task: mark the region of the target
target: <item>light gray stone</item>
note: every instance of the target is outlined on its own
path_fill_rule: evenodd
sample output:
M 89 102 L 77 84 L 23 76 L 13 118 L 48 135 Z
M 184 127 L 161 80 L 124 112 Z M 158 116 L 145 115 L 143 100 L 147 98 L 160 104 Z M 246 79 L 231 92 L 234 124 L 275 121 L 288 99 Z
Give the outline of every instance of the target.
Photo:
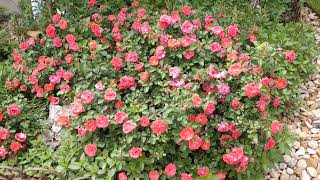
M 304 170 L 303 169 L 307 168 L 307 164 L 305 160 L 304 159 L 300 159 L 297 163 L 297 165 L 296 165 L 298 169 Z

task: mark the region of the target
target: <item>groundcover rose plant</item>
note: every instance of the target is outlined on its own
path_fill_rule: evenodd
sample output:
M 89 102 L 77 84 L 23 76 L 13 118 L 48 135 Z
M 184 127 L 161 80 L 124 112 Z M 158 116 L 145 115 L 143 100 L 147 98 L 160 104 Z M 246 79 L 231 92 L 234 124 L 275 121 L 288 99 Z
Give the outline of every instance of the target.
M 132 3 L 132 7 L 124 7 L 116 14 L 110 14 L 94 0 L 89 0 L 88 9 L 93 12 L 91 16 L 72 21 L 64 18 L 62 14 L 53 14 L 52 23 L 48 25 L 42 37 L 31 38 L 21 44 L 13 53 L 13 66 L 17 72 L 16 76 L 6 82 L 6 87 L 15 93 L 47 102 L 52 105 L 71 105 L 72 116 L 60 115 L 56 122 L 73 135 L 81 144 L 82 148 L 73 154 L 72 162 L 57 170 L 69 175 L 88 175 L 98 177 L 125 179 L 150 179 L 154 180 L 167 178 L 187 180 L 200 177 L 221 179 L 262 175 L 267 163 L 278 159 L 288 143 L 288 133 L 282 128 L 283 120 L 281 114 L 284 103 L 282 99 L 289 84 L 281 71 L 275 71 L 259 58 L 261 49 L 256 48 L 257 40 L 254 31 L 242 30 L 235 22 L 231 22 L 222 14 L 205 14 L 187 6 L 172 12 L 164 11 L 160 14 L 150 12 L 140 7 L 138 2 Z M 28 148 L 28 135 L 23 132 L 11 133 L 9 127 L 2 126 L 0 130 L 1 147 L 0 156 L 3 160 L 23 154 Z M 14 121 L 24 114 L 28 103 L 10 103 L 0 111 L 0 120 L 7 122 Z M 282 67 L 295 67 L 296 55 L 290 48 L 275 52 L 280 56 Z M 99 166 L 88 173 L 85 169 L 95 162 L 99 162 Z

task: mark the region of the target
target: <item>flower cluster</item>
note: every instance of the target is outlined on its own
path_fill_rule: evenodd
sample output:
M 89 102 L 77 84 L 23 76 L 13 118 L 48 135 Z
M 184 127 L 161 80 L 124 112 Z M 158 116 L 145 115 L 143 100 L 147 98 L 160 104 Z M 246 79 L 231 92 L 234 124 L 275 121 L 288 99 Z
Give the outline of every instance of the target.
M 189 6 L 185 6 L 175 12 L 163 11 L 160 16 L 151 15 L 137 2 L 133 2 L 131 8 L 123 7 L 118 14 L 110 14 L 102 10 L 103 6 L 97 10 L 97 1 L 89 0 L 88 7 L 95 12 L 87 19 L 74 23 L 58 14 L 52 15 L 52 23 L 46 27 L 45 36 L 41 38 L 31 38 L 19 45 L 19 49 L 13 51 L 13 67 L 23 75 L 6 81 L 7 89 L 17 93 L 28 94 L 42 100 L 48 101 L 51 105 L 61 105 L 70 104 L 72 115 L 68 116 L 62 115 L 57 118 L 57 125 L 71 129 L 74 135 L 83 140 L 83 152 L 90 158 L 113 154 L 108 157 L 120 162 L 116 168 L 118 179 L 126 180 L 132 174 L 147 174 L 151 180 L 158 180 L 161 176 L 172 177 L 178 176 L 185 180 L 198 176 L 205 177 L 212 172 L 221 180 L 225 179 L 231 173 L 242 173 L 247 171 L 248 167 L 261 152 L 275 148 L 282 126 L 277 114 L 272 113 L 281 106 L 281 93 L 289 85 L 286 78 L 260 66 L 253 50 L 257 39 L 253 31 L 245 33 L 237 24 L 227 24 L 224 16 L 216 17 L 196 11 Z M 7 107 L 7 113 L 0 109 L 0 121 L 9 121 L 23 113 L 17 104 L 12 104 Z M 25 147 L 22 143 L 28 138 L 22 133 L 16 133 L 9 147 L 14 154 Z M 295 59 L 295 52 L 288 49 L 281 58 L 290 66 Z M 9 130 L 0 128 L 0 144 L 10 138 Z M 145 167 L 135 170 L 129 168 L 130 164 L 145 161 Z M 257 144 L 240 144 L 253 141 L 247 132 L 255 132 Z M 7 147 L 0 146 L 0 157 L 5 158 L 7 153 Z M 218 156 L 217 162 L 212 163 L 212 156 Z M 247 151 L 255 147 L 255 152 Z M 32 50 L 37 53 L 28 53 Z

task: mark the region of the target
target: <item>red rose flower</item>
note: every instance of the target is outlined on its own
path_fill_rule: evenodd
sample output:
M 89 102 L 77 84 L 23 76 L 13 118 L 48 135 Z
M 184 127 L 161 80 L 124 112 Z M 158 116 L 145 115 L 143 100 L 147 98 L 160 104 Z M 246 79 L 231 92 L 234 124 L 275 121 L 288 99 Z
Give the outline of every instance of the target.
M 150 56 L 148 63 L 152 66 L 158 66 L 159 64 L 159 59 L 155 56 Z
M 149 179 L 152 180 L 158 180 L 160 176 L 160 173 L 156 170 L 151 170 L 148 175 L 149 175 Z
M 120 107 L 125 103 L 122 101 L 117 101 L 114 106 L 115 106 L 116 109 L 122 108 Z
M 77 134 L 81 136 L 85 137 L 87 133 L 87 130 L 85 128 L 81 127 L 80 127 L 78 128 L 77 129 Z
M 240 107 L 240 101 L 239 103 L 238 99 L 233 99 L 231 103 L 231 105 L 234 110 L 238 110 Z
M 198 135 L 194 135 L 194 138 L 190 140 L 188 144 L 188 148 L 192 151 L 196 150 L 200 148 L 202 144 L 202 140 Z
M 100 37 L 102 36 L 103 30 L 99 25 L 95 23 L 91 23 L 90 27 L 92 32 L 93 32 L 95 36 Z
M 271 137 L 265 145 L 264 147 L 264 151 L 267 151 L 273 148 L 276 144 L 275 140 Z
M 84 151 L 87 156 L 92 157 L 96 156 L 97 146 L 96 144 L 86 144 L 84 148 Z
M 23 42 L 19 44 L 19 48 L 23 51 L 25 51 L 29 49 L 29 44 L 25 42 Z
M 20 88 L 21 91 L 23 92 L 27 91 L 27 86 L 25 85 L 21 85 Z
M 187 173 L 181 173 L 181 177 L 180 180 L 192 180 L 192 175 L 191 175 Z
M 1 146 L 0 149 L 0 158 L 6 158 L 7 152 L 7 150 L 3 147 L 5 146 Z
M 147 127 L 149 125 L 150 121 L 150 119 L 148 117 L 144 116 L 143 115 L 140 119 L 139 124 L 143 127 Z
M 194 50 L 187 50 L 189 51 L 185 51 L 183 55 L 184 55 L 184 58 L 188 60 L 192 59 L 193 56 L 194 58 L 195 52 Z
M 138 62 L 136 65 L 134 70 L 136 71 L 140 71 L 144 66 L 144 63 L 142 62 Z
M 202 100 L 198 94 L 194 94 L 192 97 L 192 102 L 195 107 L 200 107 L 202 103 Z
M 10 145 L 10 149 L 15 153 L 18 151 L 22 148 L 22 145 L 18 142 L 11 142 Z
M 144 82 L 148 80 L 149 78 L 149 74 L 146 70 L 145 72 L 141 72 L 139 75 L 142 82 Z
M 9 138 L 10 137 L 10 133 L 9 133 L 8 129 L 2 128 L 0 130 L 0 140 L 5 140 Z
M 93 118 L 92 120 L 88 120 L 85 124 L 85 129 L 90 132 L 96 131 L 97 125 L 96 126 L 96 122 Z
M 214 53 L 219 53 L 217 52 L 221 51 L 222 48 L 221 47 L 219 43 L 217 42 L 213 42 L 210 46 L 210 50 Z
M 142 156 L 142 149 L 139 147 L 133 147 L 129 150 L 129 154 L 131 158 L 136 159 L 137 159 Z
M 287 84 L 287 80 L 285 78 L 281 78 L 276 81 L 276 85 L 278 89 L 284 89 L 285 88 Z
M 110 122 L 110 121 L 107 117 L 103 115 L 99 115 L 96 119 L 96 126 L 99 128 L 107 128 L 109 126 Z
M 193 9 L 189 6 L 184 6 L 182 9 L 182 11 L 185 16 L 189 16 L 191 14 L 192 10 Z
M 70 120 L 68 116 L 60 116 L 57 118 L 57 122 L 59 126 L 71 127 L 70 126 Z
M 69 81 L 72 80 L 73 76 L 73 73 L 69 71 L 65 71 L 63 74 L 63 78 L 65 81 Z
M 60 20 L 58 24 L 60 29 L 63 30 L 68 28 L 68 23 L 64 20 Z
M 265 111 L 266 107 L 266 102 L 264 100 L 260 100 L 257 102 L 258 110 L 261 112 Z
M 208 151 L 210 149 L 211 143 L 209 141 L 203 140 L 202 142 L 201 149 L 205 151 Z
M 88 0 L 88 5 L 93 6 L 97 4 L 97 0 Z
M 72 34 L 67 34 L 65 38 L 68 44 L 73 43 L 76 41 L 76 37 Z
M 111 63 L 115 70 L 119 71 L 122 67 L 123 66 L 123 62 L 122 62 L 121 58 L 117 57 L 113 57 L 113 60 L 112 58 Z
M 239 29 L 237 25 L 231 25 L 227 28 L 228 34 L 230 37 L 236 37 L 238 32 L 239 32 Z
M 180 133 L 180 139 L 184 141 L 187 141 L 192 139 L 195 133 L 194 133 L 193 129 L 189 127 L 185 127 L 185 129 L 184 127 Z
M 184 34 L 190 34 L 191 33 L 193 28 L 193 24 L 189 21 L 185 21 L 181 26 L 181 29 Z
M 218 178 L 218 180 L 225 180 L 226 176 L 226 174 L 222 172 L 218 172 L 216 175 Z
M 172 177 L 176 175 L 176 165 L 172 163 L 171 163 L 169 164 L 165 167 L 164 173 L 169 177 Z
M 73 55 L 71 54 L 67 54 L 65 57 L 65 59 L 67 64 L 71 64 L 72 63 Z
M 214 103 L 212 102 L 208 102 L 206 109 L 205 108 L 204 113 L 208 115 L 212 114 L 215 110 L 216 108 Z
M 50 83 L 44 85 L 44 89 L 45 91 L 50 92 L 54 90 L 55 86 L 54 84 Z
M 8 106 L 7 109 L 8 112 L 10 116 L 15 116 L 13 117 L 20 115 L 21 113 L 21 111 L 18 105 L 14 104 L 12 104 Z
M 108 102 L 110 102 L 116 99 L 117 95 L 118 94 L 111 89 L 112 88 L 108 88 L 105 92 L 104 96 L 104 100 Z
M 124 172 L 122 172 L 118 174 L 118 180 L 127 180 L 128 179 L 126 173 Z
M 274 108 L 278 108 L 280 104 L 280 97 L 275 97 L 274 101 L 273 102 L 273 106 Z
M 124 121 L 128 119 L 128 117 L 127 113 L 123 112 L 124 111 L 120 111 L 116 113 L 115 116 L 116 123 L 119 124 L 123 123 Z
M 242 70 L 242 68 L 240 64 L 239 63 L 235 63 L 233 64 L 229 67 L 228 72 L 229 74 L 235 77 L 241 74 Z
M 58 22 L 59 21 L 61 17 L 60 14 L 54 14 L 52 17 L 52 21 L 54 22 Z
M 158 119 L 152 122 L 151 127 L 152 132 L 158 136 L 165 132 L 165 130 L 166 132 L 168 128 L 168 124 L 164 121 L 162 119 L 158 118 Z
M 202 167 L 198 168 L 198 171 L 197 172 L 200 177 L 204 177 L 208 175 L 210 170 L 209 169 L 208 167 Z
M 53 24 L 49 24 L 46 29 L 46 33 L 48 37 L 54 37 L 56 35 L 55 28 Z
M 95 96 L 91 91 L 85 91 L 81 93 L 80 96 L 81 101 L 86 104 L 92 104 L 93 100 L 94 102 Z
M 135 52 L 129 52 L 125 54 L 125 60 L 128 62 L 136 62 L 138 59 L 138 54 Z
M 26 141 L 27 137 L 27 135 L 23 133 L 16 133 L 15 136 L 14 136 L 17 141 L 22 142 Z
M 258 85 L 254 83 L 248 83 L 245 87 L 245 92 L 246 96 L 250 98 L 250 97 L 254 97 L 260 94 L 260 89 Z
M 272 133 L 276 134 L 277 133 L 281 131 L 282 130 L 282 126 L 280 122 L 277 120 L 275 120 L 271 125 L 271 129 Z
M 50 104 L 54 105 L 58 105 L 60 102 L 60 101 L 59 97 L 51 96 L 49 96 L 48 99 L 50 102 Z
M 242 148 L 238 148 L 236 147 L 232 149 L 230 153 L 226 154 L 225 153 L 222 157 L 224 162 L 225 162 L 230 165 L 235 165 L 239 164 L 241 160 L 244 156 L 244 153 Z
M 285 59 L 290 63 L 294 61 L 295 59 L 295 52 L 292 50 L 288 50 L 290 51 L 286 51 L 285 54 Z
M 200 123 L 203 125 L 207 124 L 208 120 L 207 116 L 205 115 L 206 114 L 201 113 L 197 114 L 197 115 L 195 119 L 195 122 Z
M 122 127 L 122 131 L 126 134 L 127 134 L 133 131 L 137 126 L 137 124 L 131 120 L 129 120 L 125 122 Z
M 131 87 L 135 87 L 136 85 L 136 83 L 134 77 L 128 76 L 124 76 L 120 78 L 120 81 L 118 85 L 118 89 L 121 90 L 130 89 Z

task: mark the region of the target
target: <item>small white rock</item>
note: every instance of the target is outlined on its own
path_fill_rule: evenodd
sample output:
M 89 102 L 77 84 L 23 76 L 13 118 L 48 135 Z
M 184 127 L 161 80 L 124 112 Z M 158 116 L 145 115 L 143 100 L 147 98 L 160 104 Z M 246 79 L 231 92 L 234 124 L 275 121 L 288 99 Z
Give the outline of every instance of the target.
M 311 178 L 309 174 L 308 174 L 306 170 L 303 170 L 300 178 L 302 180 L 311 180 Z
M 279 165 L 280 169 L 284 170 L 287 166 L 287 164 L 285 163 L 280 163 Z
M 297 150 L 295 154 L 298 156 L 302 156 L 305 155 L 305 151 L 304 147 L 300 147 L 299 150 Z
M 308 146 L 313 149 L 315 149 L 319 146 L 318 145 L 317 141 L 313 140 L 312 140 L 308 142 Z
M 307 164 L 305 160 L 304 159 L 300 159 L 297 163 L 296 167 L 297 165 L 297 169 L 298 168 L 302 170 L 306 168 L 307 168 Z
M 316 151 L 310 148 L 309 149 L 308 147 L 307 152 L 312 155 L 317 153 L 316 152 Z
M 287 174 L 291 175 L 294 174 L 294 170 L 291 168 L 287 168 L 286 170 Z
M 317 172 L 315 168 L 311 167 L 307 167 L 307 171 L 310 176 L 313 177 L 317 177 Z

